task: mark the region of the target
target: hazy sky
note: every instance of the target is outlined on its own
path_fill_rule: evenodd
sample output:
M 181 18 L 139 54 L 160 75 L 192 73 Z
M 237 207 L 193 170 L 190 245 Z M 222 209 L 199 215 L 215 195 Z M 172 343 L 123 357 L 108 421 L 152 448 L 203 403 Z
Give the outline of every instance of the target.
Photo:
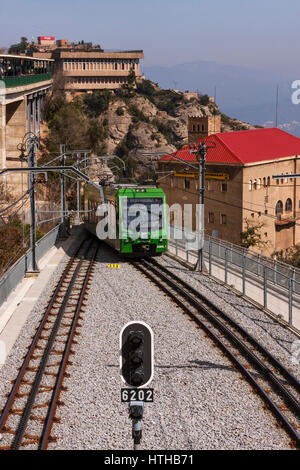
M 172 65 L 190 61 L 207 60 L 230 64 L 285 71 L 300 79 L 299 49 L 300 41 L 300 0 L 130 0 L 0 0 L 0 46 L 5 46 L 19 41 L 20 36 L 25 36 L 30 39 L 39 35 L 52 35 L 59 39 L 65 38 L 73 41 L 84 40 L 99 44 L 105 49 L 143 49 L 145 54 L 144 65 Z

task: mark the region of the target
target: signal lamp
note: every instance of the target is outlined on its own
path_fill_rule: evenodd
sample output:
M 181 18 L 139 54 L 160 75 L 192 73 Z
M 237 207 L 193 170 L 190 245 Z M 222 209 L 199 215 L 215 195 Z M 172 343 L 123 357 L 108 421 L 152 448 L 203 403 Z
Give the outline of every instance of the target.
M 120 356 L 121 376 L 124 382 L 131 386 L 136 387 L 144 386 L 151 381 L 153 373 L 153 334 L 151 328 L 143 322 L 131 322 L 122 329 L 120 336 L 120 348 L 121 352 Z

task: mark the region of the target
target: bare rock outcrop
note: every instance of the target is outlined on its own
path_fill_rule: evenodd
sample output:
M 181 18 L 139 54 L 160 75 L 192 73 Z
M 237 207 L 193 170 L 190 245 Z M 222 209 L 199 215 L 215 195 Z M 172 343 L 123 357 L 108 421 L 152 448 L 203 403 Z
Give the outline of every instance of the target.
M 146 79 L 147 85 L 127 93 L 124 91 L 112 93 L 107 111 L 99 115 L 99 118 L 107 130 L 107 136 L 105 142 L 107 154 L 117 154 L 123 157 L 132 157 L 138 160 L 144 158 L 140 155 L 144 152 L 172 152 L 188 143 L 188 116 L 212 116 L 220 114 L 220 110 L 214 101 L 206 95 L 200 96 L 195 93 L 184 93 L 172 90 L 164 90 Z M 235 130 L 250 129 L 256 127 L 222 115 L 222 132 Z

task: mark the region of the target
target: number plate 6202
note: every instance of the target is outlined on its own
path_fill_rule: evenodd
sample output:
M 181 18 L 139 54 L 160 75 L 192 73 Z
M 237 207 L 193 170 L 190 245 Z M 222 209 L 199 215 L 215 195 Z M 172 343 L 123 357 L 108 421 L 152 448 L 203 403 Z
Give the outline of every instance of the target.
M 134 389 L 122 388 L 121 391 L 121 402 L 139 401 L 148 402 L 153 402 L 153 389 L 148 388 Z

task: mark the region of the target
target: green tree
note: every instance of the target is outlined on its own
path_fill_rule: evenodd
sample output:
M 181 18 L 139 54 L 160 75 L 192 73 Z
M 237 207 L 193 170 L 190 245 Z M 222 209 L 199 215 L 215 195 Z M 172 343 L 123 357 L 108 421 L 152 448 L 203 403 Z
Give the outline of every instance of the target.
M 199 103 L 204 106 L 207 106 L 209 103 L 209 96 L 206 94 L 202 95 L 200 95 L 199 98 Z
M 59 144 L 64 143 L 68 149 L 78 149 L 87 148 L 89 144 L 89 138 L 88 133 L 89 125 L 88 120 L 78 105 L 73 103 L 74 102 L 68 103 L 64 102 L 56 111 L 52 111 L 51 119 L 48 122 L 50 132 L 46 140 L 46 144 L 49 151 L 57 151 L 59 147 Z
M 155 88 L 151 81 L 149 80 L 143 80 L 137 83 L 137 92 L 148 97 L 151 101 L 155 94 Z
M 132 67 L 127 77 L 127 81 L 128 87 L 129 89 L 133 89 L 135 87 L 136 83 L 136 76 L 135 72 L 133 68 Z
M 21 51 L 19 52 L 25 52 L 26 48 L 27 50 L 28 44 L 28 39 L 25 37 L 21 37 L 20 39 L 21 41 L 19 50 Z
M 272 255 L 272 257 L 276 258 L 278 260 L 299 268 L 300 266 L 300 244 L 296 244 L 295 246 L 291 247 L 284 253 L 283 250 L 275 251 Z
M 102 148 L 104 141 L 108 136 L 108 131 L 98 119 L 92 119 L 89 123 L 88 135 L 89 137 L 89 144 L 90 142 L 89 148 L 94 152 L 99 152 Z
M 264 246 L 268 244 L 268 241 L 263 241 L 261 238 L 260 230 L 264 225 L 264 223 L 255 222 L 253 221 L 249 221 L 246 217 L 245 221 L 246 225 L 246 230 L 242 232 L 241 233 L 241 245 L 246 248 L 248 248 L 256 246 L 260 247 Z
M 91 94 L 85 94 L 83 98 L 83 102 L 85 106 L 87 113 L 92 116 L 96 117 L 108 110 L 110 100 L 112 96 L 110 90 L 100 90 L 94 92 Z
M 133 94 L 133 90 L 135 89 L 136 85 L 136 76 L 134 71 L 131 67 L 131 69 L 127 77 L 127 82 L 122 85 L 117 91 L 116 89 L 116 95 L 121 98 L 125 100 L 128 100 Z

